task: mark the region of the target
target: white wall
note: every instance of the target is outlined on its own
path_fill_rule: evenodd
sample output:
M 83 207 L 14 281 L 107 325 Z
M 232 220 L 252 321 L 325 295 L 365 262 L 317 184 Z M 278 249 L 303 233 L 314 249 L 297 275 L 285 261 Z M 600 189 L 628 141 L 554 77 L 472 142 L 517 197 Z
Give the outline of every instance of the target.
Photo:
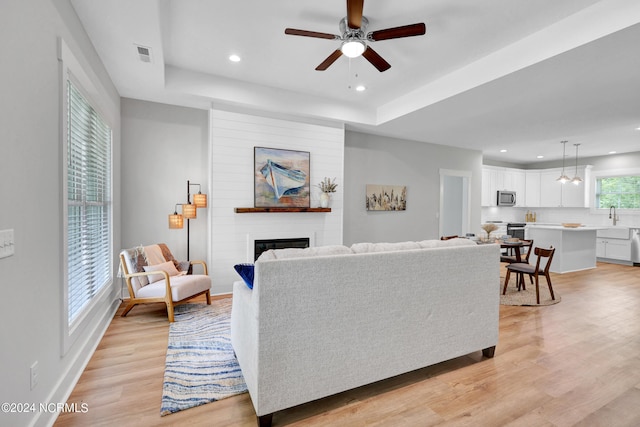
M 0 402 L 29 403 L 64 402 L 111 319 L 118 302 L 114 284 L 106 302 L 97 307 L 87 327 L 65 355 L 61 355 L 62 329 L 62 296 L 65 287 L 61 254 L 65 245 L 62 236 L 62 218 L 61 116 L 61 78 L 58 57 L 58 38 L 62 37 L 96 85 L 102 85 L 107 92 L 107 116 L 113 117 L 114 209 L 114 228 L 113 245 L 119 246 L 120 209 L 119 192 L 120 123 L 119 97 L 68 1 L 5 0 L 0 7 L 0 38 L 2 42 L 2 64 L 0 77 L 0 229 L 15 229 L 15 256 L 0 259 L 0 344 Z M 0 416 L 0 426 L 47 425 L 51 423 L 56 414 L 33 412 L 7 414 L 2 412 Z M 39 367 L 39 384 L 30 391 L 30 367 L 37 360 Z
M 232 268 L 237 263 L 254 261 L 248 258 L 247 234 L 273 234 L 274 238 L 282 234 L 292 238 L 297 232 L 303 236 L 313 232 L 316 245 L 342 244 L 343 202 L 344 179 L 343 174 L 344 152 L 344 132 L 343 128 L 216 110 L 211 110 L 211 153 L 210 238 L 210 271 L 213 278 L 213 293 L 231 292 L 233 282 L 240 279 Z M 254 149 L 257 146 L 310 152 L 311 207 L 319 207 L 319 190 L 314 186 L 325 177 L 336 178 L 338 187 L 332 198 L 332 213 L 234 213 L 234 207 L 254 207 Z
M 344 242 L 348 245 L 358 242 L 391 242 L 439 238 L 440 169 L 470 171 L 471 210 L 470 217 L 471 230 L 480 229 L 480 202 L 482 157 L 481 152 L 404 140 L 347 131 L 345 143 L 345 185 Z M 365 188 L 367 184 L 407 185 L 407 211 L 365 211 Z
M 204 110 L 169 105 L 123 98 L 121 103 L 122 119 L 122 248 L 166 242 L 176 259 L 187 260 L 187 228 L 177 229 L 168 229 L 168 215 L 174 212 L 176 203 L 187 203 L 187 181 L 201 184 L 202 193 L 209 193 L 208 111 Z M 207 259 L 207 246 L 208 214 L 207 209 L 198 209 L 198 217 L 190 221 L 190 259 Z M 197 193 L 198 186 L 191 186 L 191 193 Z

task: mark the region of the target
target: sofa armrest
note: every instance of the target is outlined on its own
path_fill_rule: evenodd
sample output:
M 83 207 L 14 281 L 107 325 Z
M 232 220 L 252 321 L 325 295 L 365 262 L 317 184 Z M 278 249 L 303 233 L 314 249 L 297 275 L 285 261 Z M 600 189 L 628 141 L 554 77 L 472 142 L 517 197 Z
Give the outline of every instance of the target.
M 254 408 L 257 408 L 257 402 L 253 400 L 253 396 L 257 396 L 258 372 L 258 356 L 259 352 L 258 343 L 258 331 L 259 323 L 257 306 L 253 300 L 253 290 L 249 289 L 243 281 L 236 281 L 233 285 L 232 312 L 231 313 L 231 341 L 233 349 L 252 397 Z

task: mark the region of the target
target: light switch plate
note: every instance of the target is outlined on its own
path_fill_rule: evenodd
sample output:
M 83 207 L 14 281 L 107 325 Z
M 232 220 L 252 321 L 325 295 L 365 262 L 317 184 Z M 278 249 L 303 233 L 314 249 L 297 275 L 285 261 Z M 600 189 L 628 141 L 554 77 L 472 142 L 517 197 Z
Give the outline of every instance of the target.
M 15 251 L 14 233 L 14 229 L 9 229 L 5 230 L 0 230 L 0 258 L 8 257 L 14 255 Z

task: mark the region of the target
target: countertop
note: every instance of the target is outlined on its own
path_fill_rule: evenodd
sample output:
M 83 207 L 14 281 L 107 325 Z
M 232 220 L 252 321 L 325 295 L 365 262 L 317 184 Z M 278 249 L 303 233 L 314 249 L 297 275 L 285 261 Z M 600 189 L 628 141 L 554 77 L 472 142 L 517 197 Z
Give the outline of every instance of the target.
M 543 229 L 558 230 L 578 232 L 583 231 L 593 231 L 610 228 L 611 227 L 605 226 L 589 226 L 587 225 L 573 228 L 569 227 L 565 227 L 561 225 L 528 224 L 529 229 Z

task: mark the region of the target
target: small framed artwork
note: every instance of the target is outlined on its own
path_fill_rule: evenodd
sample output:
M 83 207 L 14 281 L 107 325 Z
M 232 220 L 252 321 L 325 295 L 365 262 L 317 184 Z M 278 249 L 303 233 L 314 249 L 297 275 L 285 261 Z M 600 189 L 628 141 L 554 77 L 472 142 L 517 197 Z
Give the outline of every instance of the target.
M 260 147 L 254 147 L 254 207 L 310 207 L 310 181 L 309 177 L 310 165 L 310 152 Z
M 406 210 L 406 186 L 382 185 L 376 185 L 366 184 L 366 211 L 402 211 Z

